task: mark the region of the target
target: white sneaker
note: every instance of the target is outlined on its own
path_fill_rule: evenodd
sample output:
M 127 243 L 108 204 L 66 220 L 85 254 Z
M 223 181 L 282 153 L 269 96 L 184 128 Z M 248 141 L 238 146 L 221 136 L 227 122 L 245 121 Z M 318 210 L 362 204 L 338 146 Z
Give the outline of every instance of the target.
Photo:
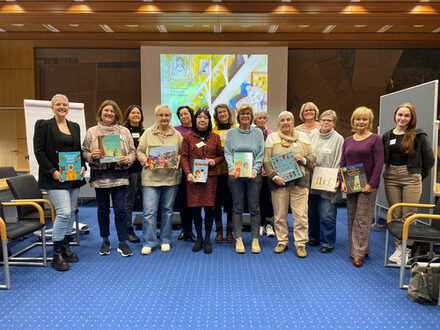
M 261 237 L 264 236 L 265 231 L 265 227 L 264 226 L 260 226 L 259 232 L 259 236 Z
M 165 244 L 161 244 L 161 251 L 164 252 L 169 252 L 170 250 L 170 244 L 166 244 L 168 243 Z
M 268 237 L 274 237 L 275 235 L 275 233 L 271 224 L 267 224 L 266 229 L 266 233 Z
M 400 264 L 401 255 L 402 251 L 401 248 L 396 248 L 396 249 L 393 254 L 389 257 L 389 261 L 392 262 L 397 263 L 399 262 Z
M 406 249 L 405 260 L 405 265 L 407 265 L 408 264 L 409 256 L 411 252 L 410 249 Z M 401 256 L 400 254 L 398 261 L 396 261 L 396 264 L 400 266 L 401 264 Z
M 151 253 L 152 252 L 152 248 L 150 247 L 144 246 L 141 251 L 142 256 L 143 255 L 147 255 Z

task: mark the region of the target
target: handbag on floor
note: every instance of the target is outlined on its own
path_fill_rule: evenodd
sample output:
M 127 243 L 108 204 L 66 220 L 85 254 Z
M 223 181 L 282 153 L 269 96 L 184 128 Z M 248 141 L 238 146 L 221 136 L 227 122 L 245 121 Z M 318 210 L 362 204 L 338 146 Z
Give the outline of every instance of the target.
M 407 297 L 412 301 L 422 304 L 437 304 L 439 297 L 440 269 L 440 257 L 436 257 L 429 262 L 414 262 L 411 267 L 411 278 L 409 283 Z

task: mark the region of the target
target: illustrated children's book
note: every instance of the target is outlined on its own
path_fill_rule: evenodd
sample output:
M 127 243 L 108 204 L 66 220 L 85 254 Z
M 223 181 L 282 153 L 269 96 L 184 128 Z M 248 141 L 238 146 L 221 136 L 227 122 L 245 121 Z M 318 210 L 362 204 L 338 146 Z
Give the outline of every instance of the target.
M 118 162 L 122 156 L 121 139 L 120 135 L 107 135 L 103 136 L 99 136 L 98 139 L 99 144 L 99 148 L 101 152 L 101 156 L 100 163 Z
M 234 155 L 234 164 L 236 167 L 236 176 L 239 177 L 248 177 L 248 178 L 252 177 L 253 157 L 253 156 L 252 152 L 235 152 Z
M 202 159 L 193 159 L 192 164 L 192 174 L 196 182 L 202 183 L 206 183 L 208 178 L 208 160 Z
M 148 155 L 147 164 L 151 169 L 168 168 L 177 168 L 178 164 L 178 155 L 176 146 L 149 146 L 148 149 Z
M 334 189 L 337 179 L 339 168 L 315 167 L 313 174 L 311 188 L 314 189 L 328 191 L 335 191 Z
M 340 170 L 341 172 L 342 178 L 348 190 L 347 194 L 361 192 L 364 187 L 368 184 L 365 171 L 363 164 L 356 164 L 358 165 L 353 165 L 341 168 Z
M 279 155 L 270 158 L 270 161 L 275 172 L 280 176 L 287 182 L 292 181 L 304 176 L 297 161 L 295 160 L 293 151 L 289 151 L 289 152 Z
M 81 180 L 82 178 L 80 174 L 81 172 L 81 154 L 78 150 L 78 152 L 58 152 L 59 160 L 59 171 L 61 174 L 64 181 L 68 181 Z

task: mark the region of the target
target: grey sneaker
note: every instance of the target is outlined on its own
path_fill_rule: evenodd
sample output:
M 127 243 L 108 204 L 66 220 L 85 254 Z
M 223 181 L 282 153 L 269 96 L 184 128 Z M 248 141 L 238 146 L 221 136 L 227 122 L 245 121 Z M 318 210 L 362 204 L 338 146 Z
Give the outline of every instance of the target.
M 119 253 L 124 257 L 128 257 L 133 255 L 131 254 L 133 254 L 131 249 L 126 242 L 120 242 L 118 246 L 117 251 Z
M 110 254 L 111 246 L 109 242 L 110 241 L 104 241 L 101 246 L 99 253 L 101 255 L 108 255 Z

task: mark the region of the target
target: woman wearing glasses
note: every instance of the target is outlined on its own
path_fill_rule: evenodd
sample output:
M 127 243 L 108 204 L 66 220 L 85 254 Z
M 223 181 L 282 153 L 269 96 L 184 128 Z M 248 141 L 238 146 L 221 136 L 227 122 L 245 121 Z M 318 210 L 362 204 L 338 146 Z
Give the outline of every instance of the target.
M 319 110 L 317 106 L 311 102 L 307 102 L 302 105 L 299 115 L 300 119 L 303 123 L 295 127 L 296 131 L 305 133 L 306 135 L 310 137 L 311 131 L 315 131 L 319 128 L 319 124 L 318 120 L 319 116 Z

